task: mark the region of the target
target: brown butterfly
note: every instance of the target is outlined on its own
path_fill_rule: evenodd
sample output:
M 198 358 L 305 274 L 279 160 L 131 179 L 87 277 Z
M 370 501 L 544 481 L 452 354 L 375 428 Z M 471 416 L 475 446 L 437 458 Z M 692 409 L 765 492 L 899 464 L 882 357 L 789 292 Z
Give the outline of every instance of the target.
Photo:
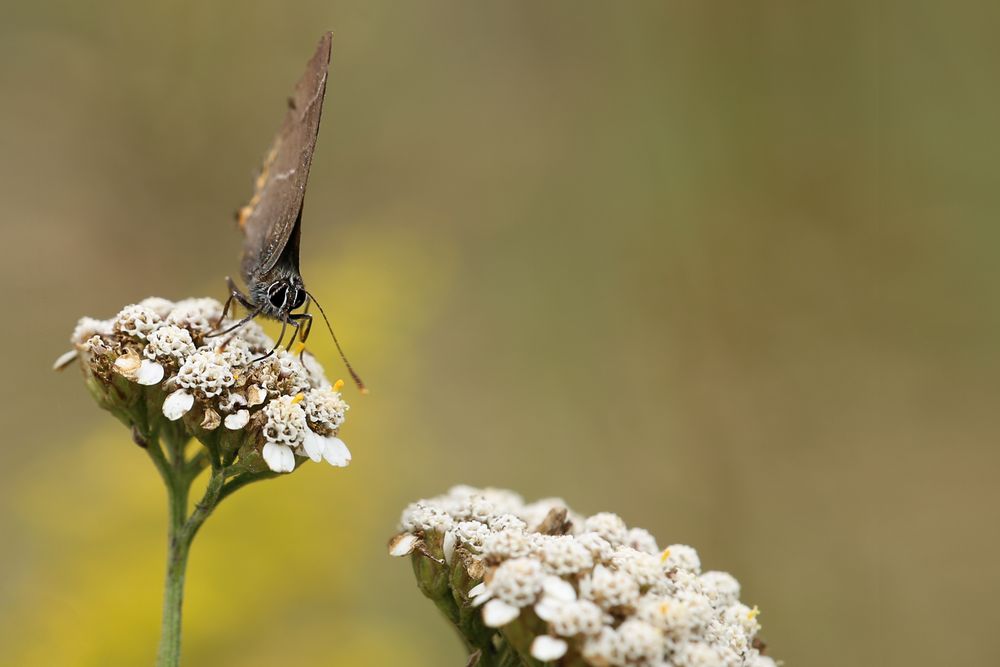
M 250 201 L 237 212 L 237 220 L 244 237 L 241 271 L 248 293 L 241 292 L 232 279 L 226 277 L 230 293 L 219 321 L 220 325 L 235 300 L 249 311 L 243 319 L 227 329 L 209 334 L 215 336 L 229 333 L 260 315 L 282 322 L 280 335 L 273 349 L 255 362 L 267 358 L 280 347 L 290 325 L 294 330 L 287 345 L 289 350 L 297 338 L 304 343 L 310 333 L 313 319 L 308 310 L 310 302 L 316 303 L 346 366 L 359 389 L 364 392 L 364 385 L 346 358 L 320 304 L 306 289 L 299 268 L 299 253 L 304 195 L 318 134 L 327 81 L 333 33 L 324 34 L 288 102 L 288 108 L 282 124 L 262 164 Z

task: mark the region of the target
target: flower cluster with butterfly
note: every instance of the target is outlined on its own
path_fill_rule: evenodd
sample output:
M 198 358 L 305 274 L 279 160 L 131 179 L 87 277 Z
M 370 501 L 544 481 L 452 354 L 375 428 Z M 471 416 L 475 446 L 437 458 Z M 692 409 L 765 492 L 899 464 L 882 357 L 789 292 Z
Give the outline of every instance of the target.
M 75 348 L 56 363 L 64 366 L 79 357 L 89 388 L 99 403 L 140 433 L 155 433 L 164 428 L 180 428 L 206 445 L 227 465 L 239 462 L 247 471 L 268 470 L 278 473 L 289 473 L 306 460 L 325 461 L 336 467 L 348 466 L 352 454 L 338 435 L 349 407 L 340 394 L 341 382 L 331 385 L 313 356 L 280 349 L 271 353 L 274 343 L 255 322 L 249 322 L 220 337 L 212 334 L 234 323 L 222 317 L 222 304 L 208 297 L 173 302 L 159 298 L 150 298 L 124 308 L 111 320 L 81 319 L 71 337 Z
M 672 667 L 774 667 L 775 661 L 761 654 L 764 645 L 757 639 L 759 611 L 740 602 L 740 585 L 729 573 L 702 570 L 698 553 L 690 546 L 677 544 L 661 549 L 652 535 L 642 528 L 630 528 L 614 513 L 600 513 L 586 518 L 574 512 L 559 498 L 528 503 L 511 491 L 460 486 L 443 495 L 410 504 L 401 515 L 400 532 L 389 542 L 390 555 L 411 557 L 419 587 L 458 628 L 471 654 L 469 665 L 535 664 Z

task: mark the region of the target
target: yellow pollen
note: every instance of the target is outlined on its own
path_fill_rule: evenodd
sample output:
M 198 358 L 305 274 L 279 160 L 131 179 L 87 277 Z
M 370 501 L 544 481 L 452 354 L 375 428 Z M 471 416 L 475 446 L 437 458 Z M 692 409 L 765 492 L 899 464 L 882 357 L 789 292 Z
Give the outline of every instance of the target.
M 345 383 L 342 379 L 338 379 L 334 384 L 333 386 L 333 390 L 335 391 L 339 391 L 343 388 Z
M 294 347 L 294 350 L 293 354 L 301 354 L 306 348 L 305 343 L 301 342 L 297 342 Z
M 748 620 L 754 620 L 760 613 L 760 611 L 757 605 L 756 605 L 748 612 L 747 616 Z
M 291 401 L 293 405 L 299 403 L 304 400 L 304 393 L 298 393 L 298 394 L 294 396 Z
M 670 554 L 670 549 L 666 547 L 661 554 L 660 558 L 661 562 L 664 562 L 669 558 Z
M 233 371 L 232 375 L 233 375 L 234 380 L 237 381 L 239 380 L 239 375 L 238 371 Z
M 659 610 L 661 614 L 667 614 L 669 609 L 669 603 L 665 602 L 662 602 L 659 607 Z

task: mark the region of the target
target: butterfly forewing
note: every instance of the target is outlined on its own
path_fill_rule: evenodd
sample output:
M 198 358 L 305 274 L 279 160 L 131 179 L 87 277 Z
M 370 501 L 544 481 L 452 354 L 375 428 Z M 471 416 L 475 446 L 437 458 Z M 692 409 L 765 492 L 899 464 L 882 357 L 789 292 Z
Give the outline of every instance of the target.
M 297 252 L 297 242 L 289 248 L 289 242 L 297 226 L 318 132 L 326 86 L 332 39 L 332 33 L 325 33 L 288 102 L 289 107 L 279 131 L 266 155 L 255 185 L 253 197 L 239 212 L 239 223 L 245 235 L 245 241 L 242 267 L 245 280 L 249 283 L 271 271 L 286 249 Z M 297 256 L 293 260 L 297 264 Z

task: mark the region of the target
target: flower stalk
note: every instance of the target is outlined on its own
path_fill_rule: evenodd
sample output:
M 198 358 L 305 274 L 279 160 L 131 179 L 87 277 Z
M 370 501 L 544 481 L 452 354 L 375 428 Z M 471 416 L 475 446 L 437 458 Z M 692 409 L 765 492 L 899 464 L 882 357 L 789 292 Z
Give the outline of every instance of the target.
M 163 477 L 168 501 L 167 561 L 160 643 L 156 663 L 158 667 L 174 667 L 180 663 L 181 624 L 186 568 L 190 547 L 197 532 L 221 501 L 235 490 L 255 481 L 268 478 L 274 474 L 248 471 L 243 464 L 231 464 L 225 467 L 212 449 L 201 450 L 185 459 L 185 451 L 190 438 L 178 433 L 165 434 L 166 456 L 161 448 L 160 438 L 144 439 L 151 458 Z M 192 483 L 210 463 L 212 470 L 203 496 L 189 512 L 189 497 Z
M 174 482 L 166 484 L 170 514 L 168 532 L 167 563 L 163 603 L 163 612 L 160 643 L 157 658 L 157 666 L 162 667 L 173 667 L 179 664 L 181 652 L 181 625 L 186 567 L 191 540 L 185 533 L 184 526 L 188 492 L 188 486 Z

